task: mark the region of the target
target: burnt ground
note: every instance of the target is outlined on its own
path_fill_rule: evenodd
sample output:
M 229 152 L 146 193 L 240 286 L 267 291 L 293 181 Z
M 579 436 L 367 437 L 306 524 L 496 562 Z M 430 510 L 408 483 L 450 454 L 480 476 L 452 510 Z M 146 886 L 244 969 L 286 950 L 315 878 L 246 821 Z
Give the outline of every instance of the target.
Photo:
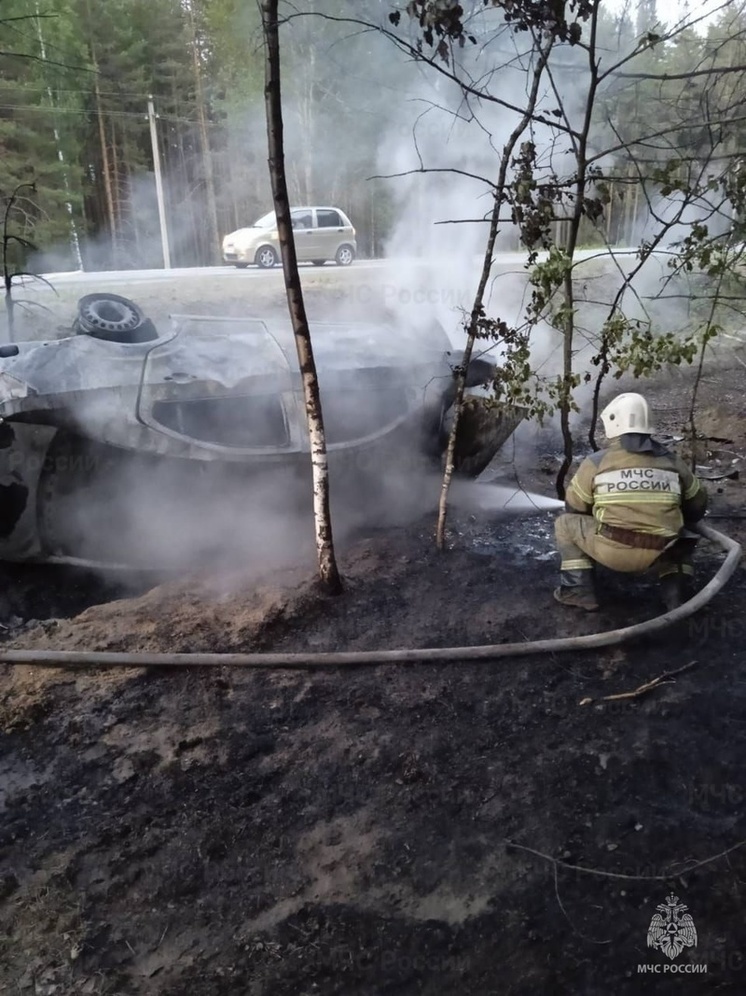
M 485 662 L 311 671 L 54 669 L 3 666 L 0 702 L 0 992 L 63 996 L 76 993 L 171 996 L 309 996 L 314 995 L 612 993 L 746 992 L 745 842 L 746 574 L 743 567 L 703 613 L 654 639 L 609 649 Z M 509 519 L 461 514 L 452 518 L 452 551 L 442 556 L 432 550 L 432 516 L 410 527 L 359 536 L 341 552 L 347 592 L 337 599 L 321 596 L 306 568 L 275 574 L 249 586 L 239 578 L 190 578 L 125 594 L 109 582 L 70 571 L 5 569 L 5 611 L 12 647 L 131 650 L 323 650 L 483 644 L 577 634 L 625 625 L 658 612 L 654 581 L 604 576 L 605 606 L 597 616 L 577 616 L 552 602 L 551 514 Z M 712 442 L 703 445 L 702 462 L 721 467 L 746 452 L 745 370 L 735 362 L 707 375 L 699 418 Z M 672 960 L 646 946 L 650 919 L 672 890 L 690 908 L 699 942 Z M 651 391 L 661 427 L 676 434 L 684 419 L 683 381 L 668 379 Z M 550 445 L 540 460 L 513 461 L 527 484 L 548 494 L 557 462 Z M 744 506 L 741 479 L 709 482 L 714 512 L 737 516 Z M 598 702 L 693 661 L 696 666 L 638 699 Z M 704 543 L 697 557 L 703 583 L 723 557 Z M 744 520 L 712 520 L 743 543 Z M 661 968 L 651 981 L 641 965 Z

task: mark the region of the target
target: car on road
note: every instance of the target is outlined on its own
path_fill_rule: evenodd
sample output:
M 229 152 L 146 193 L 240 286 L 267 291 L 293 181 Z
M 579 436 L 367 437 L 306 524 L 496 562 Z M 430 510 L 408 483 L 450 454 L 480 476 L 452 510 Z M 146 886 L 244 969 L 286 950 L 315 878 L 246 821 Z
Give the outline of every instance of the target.
M 303 523 L 310 518 L 310 445 L 294 338 L 288 319 L 172 316 L 169 327 L 157 328 L 133 301 L 111 294 L 91 294 L 81 299 L 75 320 L 61 339 L 0 345 L 0 560 L 157 568 L 188 560 L 196 546 L 206 556 L 221 543 L 235 545 L 250 521 L 261 524 L 260 504 L 280 523 L 298 494 Z M 357 511 L 366 505 L 379 513 L 387 501 L 386 488 L 395 484 L 401 494 L 413 493 L 419 482 L 436 480 L 446 448 L 455 392 L 454 366 L 460 361 L 440 325 L 422 332 L 396 326 L 321 322 L 311 325 L 327 441 L 333 500 Z M 520 413 L 488 405 L 482 395 L 495 374 L 494 364 L 482 358 L 471 362 L 467 377 L 470 397 L 460 419 L 455 460 L 457 473 L 470 478 L 480 473 L 522 419 Z
M 339 266 L 349 266 L 355 258 L 357 249 L 355 229 L 347 216 L 337 207 L 299 207 L 291 209 L 291 221 L 294 232 L 297 257 L 299 262 L 308 262 L 320 265 L 331 259 Z M 270 212 L 259 219 L 251 226 L 239 229 L 224 237 L 222 247 L 224 261 L 239 268 L 245 268 L 252 264 L 265 268 L 274 267 L 280 260 L 280 247 L 275 212 Z

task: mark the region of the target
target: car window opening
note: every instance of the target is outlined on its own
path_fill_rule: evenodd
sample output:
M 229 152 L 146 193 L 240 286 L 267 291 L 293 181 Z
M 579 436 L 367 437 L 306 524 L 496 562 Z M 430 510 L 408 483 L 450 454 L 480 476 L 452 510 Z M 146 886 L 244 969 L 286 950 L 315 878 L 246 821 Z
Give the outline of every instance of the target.
M 276 217 L 274 212 L 270 212 L 256 221 L 251 227 L 263 229 L 273 229 L 276 224 Z
M 322 407 L 325 431 L 329 444 L 348 442 L 371 435 L 383 429 L 408 412 L 409 406 L 407 391 L 402 385 L 368 392 L 357 390 L 337 390 L 322 392 Z
M 321 227 L 331 227 L 335 228 L 344 227 L 341 219 L 337 212 L 333 210 L 322 210 L 317 210 L 318 226 Z
M 289 434 L 281 399 L 275 395 L 245 396 L 210 398 L 176 401 L 158 401 L 153 404 L 152 414 L 155 421 L 172 431 L 200 442 L 240 448 L 286 446 L 289 442 Z

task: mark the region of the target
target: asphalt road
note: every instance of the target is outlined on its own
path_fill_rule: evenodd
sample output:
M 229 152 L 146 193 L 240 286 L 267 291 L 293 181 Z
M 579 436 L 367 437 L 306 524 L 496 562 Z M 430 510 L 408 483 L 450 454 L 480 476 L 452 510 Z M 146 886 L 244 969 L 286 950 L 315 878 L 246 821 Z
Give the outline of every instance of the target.
M 177 277 L 187 279 L 207 277 L 225 279 L 245 280 L 255 278 L 282 278 L 282 268 L 278 266 L 271 269 L 264 269 L 254 266 L 244 269 L 226 265 L 222 266 L 192 267 L 181 268 L 108 271 L 92 272 L 76 271 L 42 274 L 46 279 L 53 283 L 134 282 L 171 280 Z M 301 272 L 317 272 L 332 271 L 336 274 L 347 272 L 356 272 L 362 269 L 383 268 L 389 263 L 385 260 L 356 260 L 350 268 L 339 267 L 332 263 L 323 268 L 305 264 L 300 266 Z
M 278 266 L 270 270 L 253 266 L 245 269 L 222 265 L 206 267 L 89 272 L 77 271 L 42 274 L 45 278 L 56 285 L 75 283 L 123 283 L 171 280 L 175 278 L 194 279 L 209 277 L 214 279 L 242 281 L 262 278 L 282 281 L 282 268 Z M 424 268 L 446 266 L 448 261 L 414 258 L 357 260 L 349 267 L 340 267 L 330 262 L 321 268 L 308 264 L 302 264 L 300 268 L 303 274 L 333 273 L 341 279 L 366 270 L 398 270 L 409 267 Z M 578 250 L 575 255 L 576 260 L 596 259 L 603 257 L 628 258 L 639 252 L 635 247 L 626 248 L 618 247 L 612 251 L 600 249 Z M 526 258 L 526 252 L 495 253 L 494 265 L 499 268 L 507 266 L 522 266 Z M 474 266 L 481 266 L 482 258 L 478 255 L 474 260 Z

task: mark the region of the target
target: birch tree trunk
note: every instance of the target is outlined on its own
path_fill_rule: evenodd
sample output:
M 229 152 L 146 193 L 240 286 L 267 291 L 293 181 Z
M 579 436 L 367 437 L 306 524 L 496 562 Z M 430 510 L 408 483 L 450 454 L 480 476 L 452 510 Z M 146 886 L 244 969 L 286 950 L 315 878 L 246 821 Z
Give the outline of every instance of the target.
M 122 160 L 126 157 L 126 148 L 120 134 L 120 129 L 116 118 L 112 118 L 110 122 L 110 131 L 111 141 L 108 154 L 114 223 L 114 231 L 113 244 L 115 267 L 120 268 L 126 264 L 122 251 L 126 236 L 126 227 L 125 222 L 127 213 L 126 208 L 130 195 L 127 186 L 123 183 L 122 172 L 126 167 Z
M 221 246 L 211 145 L 209 137 L 201 60 L 202 55 L 193 6 L 190 2 L 188 9 L 192 42 L 192 50 L 201 153 L 206 191 L 207 211 L 210 228 L 210 240 L 208 263 L 221 262 Z
M 334 551 L 329 496 L 328 460 L 319 388 L 309 327 L 303 297 L 291 220 L 285 170 L 280 72 L 280 52 L 278 22 L 278 0 L 262 0 L 261 9 L 265 51 L 265 102 L 269 157 L 268 164 L 279 237 L 287 301 L 294 334 L 303 386 L 311 452 L 314 517 L 320 580 L 330 594 L 339 594 L 342 588 Z
M 98 67 L 96 60 L 95 53 L 91 50 L 92 61 L 94 66 L 94 88 L 98 134 L 100 144 L 102 168 L 106 206 L 111 244 L 111 254 L 112 260 L 116 254 L 117 230 L 111 174 L 111 165 L 109 159 L 109 152 L 105 125 L 101 102 L 100 90 L 98 78 Z

